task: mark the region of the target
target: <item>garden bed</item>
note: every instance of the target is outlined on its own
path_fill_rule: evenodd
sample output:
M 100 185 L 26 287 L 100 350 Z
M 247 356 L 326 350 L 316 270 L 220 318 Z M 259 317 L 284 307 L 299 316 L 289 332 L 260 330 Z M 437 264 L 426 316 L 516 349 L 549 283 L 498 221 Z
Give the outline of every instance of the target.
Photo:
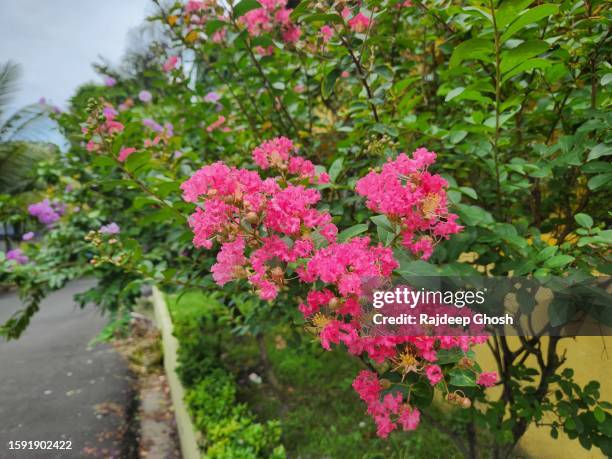
M 428 425 L 416 432 L 387 441 L 376 437 L 376 424 L 363 416 L 364 409 L 351 385 L 355 373 L 361 369 L 362 364 L 356 359 L 323 350 L 317 342 L 300 351 L 286 344 L 292 339 L 290 330 L 279 327 L 268 333 L 264 341 L 271 369 L 264 368 L 257 340 L 251 336 L 237 336 L 218 326 L 224 319 L 223 306 L 214 299 L 196 291 L 183 294 L 165 296 L 174 325 L 174 332 L 178 340 L 178 375 L 185 389 L 185 400 L 195 428 L 201 438 L 200 445 L 208 457 L 283 457 L 329 457 L 333 458 L 356 457 L 424 457 L 435 451 L 442 457 L 460 457 L 449 439 Z M 280 386 L 275 388 L 266 375 L 270 369 L 276 377 Z

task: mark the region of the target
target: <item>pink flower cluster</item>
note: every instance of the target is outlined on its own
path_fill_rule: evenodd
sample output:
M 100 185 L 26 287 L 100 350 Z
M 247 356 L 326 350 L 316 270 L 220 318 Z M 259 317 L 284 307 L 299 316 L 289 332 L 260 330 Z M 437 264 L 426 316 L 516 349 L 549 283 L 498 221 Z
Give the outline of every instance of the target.
M 296 175 L 303 179 L 308 178 L 311 182 L 324 183 L 329 183 L 329 177 L 327 173 L 316 174 L 314 163 L 297 155 L 298 149 L 291 140 L 285 137 L 279 137 L 265 142 L 253 150 L 253 158 L 256 164 L 263 170 L 276 169 L 282 173 L 287 172 L 292 175 Z
M 336 240 L 337 231 L 330 214 L 316 209 L 321 197 L 319 191 L 306 185 L 325 182 L 328 178 L 322 174 L 317 175 L 311 162 L 297 155 L 297 148 L 289 138 L 279 137 L 257 146 L 253 152 L 254 162 L 263 170 L 278 174 L 264 179 L 258 172 L 232 167 L 220 162 L 205 166 L 181 185 L 184 200 L 199 204 L 188 221 L 194 233 L 194 246 L 211 249 L 215 240 L 221 246 L 211 275 L 220 286 L 237 279 L 245 279 L 255 288 L 262 299 L 273 300 L 289 281 L 287 274 L 291 269 L 303 284 L 314 286 L 298 308 L 318 335 L 323 347 L 330 351 L 333 345 L 343 345 L 350 354 L 370 359 L 379 365 L 387 361 L 404 377 L 412 371 L 435 386 L 445 379 L 441 366 L 436 365 L 438 350 L 458 348 L 466 352 L 475 344 L 484 342 L 487 336 L 448 336 L 373 334 L 366 327 L 360 299 L 366 292 L 369 279 L 390 279 L 398 265 L 391 248 L 371 243 L 370 237 L 356 237 L 340 243 Z M 442 228 L 449 220 L 445 192 L 446 182 L 439 176 L 430 174 L 426 169 L 435 159 L 435 154 L 420 148 L 411 160 L 404 154 L 386 164 L 381 173 L 372 172 L 358 182 L 357 191 L 368 198 L 367 206 L 401 225 L 406 238 L 409 230 L 447 236 Z M 352 385 L 366 403 L 368 412 L 376 422 L 378 435 L 385 437 L 399 426 L 405 430 L 413 430 L 419 425 L 420 413 L 399 391 L 383 394 L 383 385 L 374 372 L 361 372 Z M 496 381 L 496 374 L 482 373 L 477 382 L 485 387 Z M 462 229 L 456 224 L 454 233 Z M 439 220 L 442 213 L 447 221 Z
M 240 18 L 241 22 L 246 26 L 248 31 L 251 36 L 257 36 L 278 29 L 284 42 L 289 43 L 293 43 L 297 42 L 301 35 L 301 29 L 293 23 L 290 18 L 291 9 L 286 7 L 288 1 L 284 0 L 260 0 L 262 7 L 250 11 Z
M 103 137 L 116 135 L 124 130 L 124 125 L 115 119 L 118 113 L 109 103 L 102 110 L 102 116 L 103 120 L 101 123 L 97 118 L 98 114 L 96 112 L 90 119 L 88 125 L 82 128 L 83 134 L 88 135 L 90 139 L 87 143 L 86 148 L 88 152 L 99 152 L 102 148 Z
M 447 239 L 451 234 L 458 233 L 462 228 L 456 221 L 458 216 L 449 212 L 446 191 L 448 184 L 441 176 L 429 172 L 426 168 L 435 162 L 436 154 L 420 147 L 413 153 L 412 158 L 403 153 L 394 160 L 384 164 L 380 173 L 373 171 L 358 181 L 356 188 L 357 193 L 367 198 L 366 205 L 370 210 L 386 215 L 391 221 L 400 225 L 404 245 L 414 254 L 420 254 L 423 259 L 427 259 L 431 256 L 435 243 L 441 239 Z
M 404 395 L 400 392 L 388 393 L 382 397 L 383 388 L 375 372 L 363 370 L 353 382 L 353 387 L 367 406 L 367 412 L 373 417 L 377 427 L 377 433 L 380 437 L 385 438 L 400 425 L 404 431 L 416 430 L 420 422 L 420 413 L 418 409 L 410 405 L 408 400 L 404 401 Z
M 200 202 L 199 206 L 191 216 L 189 222 L 194 232 L 194 246 L 211 248 L 215 239 L 222 245 L 216 263 L 212 270 L 214 279 L 221 285 L 234 279 L 245 278 L 257 289 L 261 298 L 268 300 L 274 299 L 285 282 L 285 269 L 283 265 L 311 255 L 314 245 L 309 234 L 301 234 L 304 230 L 318 233 L 332 243 L 338 230 L 332 223 L 330 213 L 317 211 L 315 207 L 321 198 L 317 190 L 306 188 L 300 184 L 285 183 L 282 187 L 278 178 L 262 179 L 257 172 L 227 166 L 221 161 L 202 168 L 181 185 L 184 199 L 189 202 Z M 274 155 L 274 148 L 282 148 L 284 161 L 274 165 L 288 164 L 290 160 L 288 150 L 294 149 L 292 143 L 286 139 L 279 138 L 261 145 L 254 152 L 254 157 L 261 161 Z M 304 166 L 285 170 L 290 174 L 303 178 Z M 313 165 L 311 174 L 306 177 L 315 178 Z M 250 253 L 247 258 L 245 251 L 248 247 Z

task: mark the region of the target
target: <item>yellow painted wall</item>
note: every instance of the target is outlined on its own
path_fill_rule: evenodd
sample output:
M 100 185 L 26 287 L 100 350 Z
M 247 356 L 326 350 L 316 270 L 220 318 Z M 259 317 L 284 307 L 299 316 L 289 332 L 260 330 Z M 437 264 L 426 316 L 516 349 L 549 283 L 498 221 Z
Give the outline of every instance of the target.
M 594 379 L 601 383 L 601 400 L 612 401 L 612 337 L 579 337 L 574 339 L 568 338 L 561 341 L 558 348 L 562 351 L 567 350 L 567 360 L 563 368 L 568 367 L 574 369 L 574 378 L 577 384 L 583 385 Z M 588 451 L 581 447 L 578 440 L 570 440 L 562 432 L 556 440 L 549 435 L 550 429 L 545 427 L 538 428 L 532 425 L 520 442 L 520 449 L 534 459 L 562 459 L 566 458 L 577 459 L 605 458 L 599 450 L 592 449 Z M 496 365 L 491 353 L 486 345 L 480 345 L 475 349 L 478 362 L 486 372 L 496 370 Z M 508 340 L 512 349 L 520 345 L 518 338 L 509 336 Z

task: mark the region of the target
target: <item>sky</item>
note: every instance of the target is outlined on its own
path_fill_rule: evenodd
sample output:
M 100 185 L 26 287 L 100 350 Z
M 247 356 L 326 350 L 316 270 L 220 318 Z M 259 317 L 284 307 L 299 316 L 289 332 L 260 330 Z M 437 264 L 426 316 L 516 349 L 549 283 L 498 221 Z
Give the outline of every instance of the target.
M 129 30 L 141 24 L 146 16 L 146 11 L 150 9 L 150 0 L 0 0 L 0 63 L 10 59 L 21 64 L 23 72 L 18 92 L 10 107 L 15 108 L 36 102 L 42 97 L 52 104 L 66 109 L 68 100 L 78 86 L 89 81 L 102 81 L 93 70 L 92 62 L 100 62 L 99 55 L 104 57 L 114 64 L 118 64 L 126 48 L 126 37 Z

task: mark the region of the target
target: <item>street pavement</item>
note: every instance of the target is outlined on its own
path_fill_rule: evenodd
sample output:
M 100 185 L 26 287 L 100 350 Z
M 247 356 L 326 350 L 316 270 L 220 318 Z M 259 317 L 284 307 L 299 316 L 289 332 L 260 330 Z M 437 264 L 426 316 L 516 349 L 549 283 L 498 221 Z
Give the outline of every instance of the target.
M 88 288 L 93 281 L 81 280 L 70 284 L 46 298 L 25 333 L 18 340 L 7 342 L 0 339 L 0 459 L 59 458 L 135 458 L 135 444 L 130 427 L 134 409 L 134 395 L 127 365 L 109 344 L 90 345 L 91 340 L 95 338 L 108 321 L 95 307 L 90 305 L 83 309 L 74 304 L 73 295 Z M 44 441 L 70 441 L 72 450 L 9 450 L 9 441 Z M 0 293 L 0 323 L 4 321 L 22 305 L 14 293 Z

